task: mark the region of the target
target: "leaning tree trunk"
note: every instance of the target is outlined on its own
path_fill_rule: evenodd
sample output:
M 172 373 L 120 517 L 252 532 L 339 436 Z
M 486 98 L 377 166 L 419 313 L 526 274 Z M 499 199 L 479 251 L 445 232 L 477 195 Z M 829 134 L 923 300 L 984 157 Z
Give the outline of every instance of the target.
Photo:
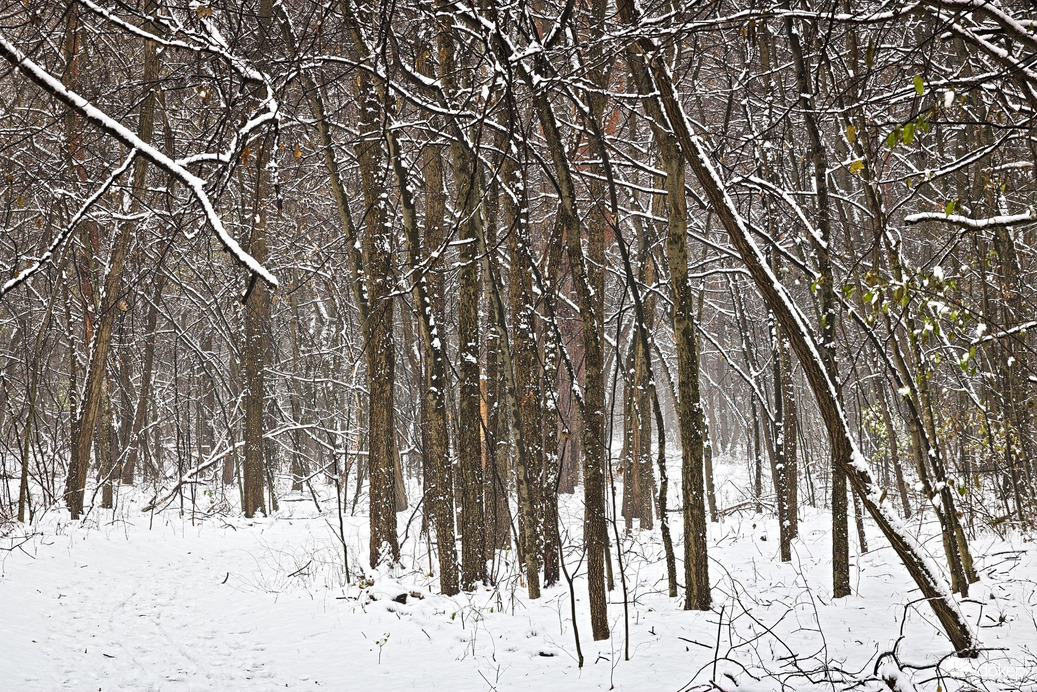
M 658 59 L 659 52 L 654 42 L 645 36 L 637 40 L 637 57 L 650 67 L 655 87 L 654 96 L 661 104 L 698 181 L 765 301 L 784 329 L 800 361 L 817 401 L 830 441 L 834 463 L 843 469 L 874 520 L 890 543 L 930 605 L 954 648 L 961 655 L 974 655 L 977 645 L 976 637 L 940 576 L 938 569 L 903 525 L 879 488 L 849 429 L 833 380 L 811 331 L 781 281 L 774 275 L 725 189 L 704 145 L 694 132 L 679 102 L 667 66 Z M 637 20 L 631 0 L 621 0 L 620 13 L 626 24 Z
M 72 460 L 69 467 L 66 501 L 72 517 L 77 519 L 83 511 L 85 487 L 94 429 L 97 425 L 101 407 L 101 399 L 107 374 L 107 361 L 117 309 L 122 272 L 129 248 L 134 226 L 132 221 L 126 221 L 120 225 L 113 247 L 104 283 L 103 304 L 97 304 L 97 318 L 90 350 L 87 378 L 78 416 Z M 142 103 L 137 135 L 142 142 L 149 143 L 153 134 L 155 93 L 149 89 Z M 74 83 L 77 78 L 80 29 L 76 15 L 79 10 L 72 8 L 70 18 L 69 42 L 70 66 L 66 77 Z M 139 156 L 134 162 L 132 185 L 135 200 L 144 194 L 147 160 Z M 158 68 L 155 44 L 147 41 L 144 68 L 144 80 L 150 85 L 157 77 Z M 81 162 L 82 152 L 76 116 L 70 112 L 69 119 L 73 124 L 71 153 L 77 171 L 84 175 Z

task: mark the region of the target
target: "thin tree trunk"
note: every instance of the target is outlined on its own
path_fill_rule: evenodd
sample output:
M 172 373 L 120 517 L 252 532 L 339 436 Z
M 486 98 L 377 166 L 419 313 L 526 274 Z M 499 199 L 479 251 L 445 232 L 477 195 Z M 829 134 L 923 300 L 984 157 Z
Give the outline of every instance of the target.
M 699 390 L 699 353 L 694 321 L 695 307 L 688 271 L 687 226 L 688 211 L 685 184 L 685 158 L 672 134 L 663 129 L 662 109 L 654 99 L 646 99 L 645 104 L 650 117 L 654 140 L 659 149 L 665 175 L 667 232 L 665 252 L 670 275 L 670 284 L 673 301 L 672 320 L 678 364 L 677 402 L 678 424 L 681 440 L 683 521 L 685 537 L 685 609 L 708 610 L 711 603 L 706 542 L 706 515 L 704 482 L 705 424 Z M 632 45 L 627 51 L 627 63 L 639 91 L 646 95 L 651 93 L 648 70 Z M 625 23 L 631 20 L 629 8 L 621 8 L 621 17 Z M 660 442 L 664 431 L 659 429 Z
M 896 484 L 905 519 L 910 519 L 912 515 L 911 506 L 907 485 L 905 481 L 899 450 L 898 433 L 894 426 L 885 395 L 881 388 L 876 387 L 876 397 L 879 402 L 884 424 L 886 428 L 890 454 L 890 461 L 893 466 Z
M 789 504 L 787 445 L 789 434 L 785 426 L 787 420 L 784 408 L 786 401 L 786 394 L 784 390 L 784 377 L 782 372 L 781 337 L 772 315 L 769 320 L 772 345 L 772 362 L 774 413 L 774 426 L 773 453 L 771 457 L 772 476 L 779 529 L 779 554 L 782 562 L 791 562 L 791 540 L 789 515 L 790 511 Z

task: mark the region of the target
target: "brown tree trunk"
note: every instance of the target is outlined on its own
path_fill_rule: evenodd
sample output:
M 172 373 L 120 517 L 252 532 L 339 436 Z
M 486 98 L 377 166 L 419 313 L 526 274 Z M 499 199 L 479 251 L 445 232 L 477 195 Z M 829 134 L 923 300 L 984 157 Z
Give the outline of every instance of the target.
M 102 491 L 101 508 L 106 509 L 112 509 L 114 504 L 113 477 L 116 472 L 114 458 L 117 447 L 111 407 L 111 397 L 110 384 L 106 373 L 102 381 L 101 404 L 101 410 L 97 423 L 97 454 L 99 465 L 99 479 Z
M 257 512 L 268 513 L 264 491 L 267 481 L 269 459 L 264 439 L 266 407 L 265 371 L 269 350 L 267 333 L 271 307 L 270 287 L 253 277 L 245 301 L 243 358 L 244 372 L 244 463 L 242 471 L 242 507 L 245 517 L 252 518 Z M 254 195 L 248 217 L 252 221 L 248 252 L 260 263 L 266 262 L 268 252 L 266 239 L 268 182 L 267 164 L 270 156 L 270 142 L 264 139 L 253 161 L 255 168 L 255 180 Z M 259 10 L 261 54 L 269 44 L 269 35 L 273 9 L 271 0 L 260 0 Z
M 553 532 L 553 524 L 546 524 L 543 500 L 545 494 L 545 456 L 542 441 L 544 420 L 535 327 L 536 314 L 533 307 L 532 282 L 527 253 L 521 246 L 530 242 L 527 225 L 519 218 L 524 212 L 508 194 L 502 197 L 503 221 L 510 230 L 508 247 L 510 267 L 509 288 L 509 299 L 512 318 L 512 348 L 523 435 L 526 445 L 525 469 L 518 471 L 519 481 L 525 488 L 520 490 L 521 528 L 524 549 L 532 554 L 527 557 L 527 562 L 541 566 L 543 559 L 544 538 Z M 517 162 L 508 155 L 503 162 L 501 176 L 504 181 L 513 181 L 518 174 Z M 556 423 L 552 417 L 549 424 Z
M 268 286 L 256 280 L 245 303 L 243 360 L 244 372 L 244 463 L 242 471 L 242 508 L 245 516 L 250 519 L 258 512 L 267 513 L 264 491 L 266 476 L 264 436 L 265 392 L 266 331 L 270 312 L 270 298 Z M 256 192 L 250 216 L 253 220 L 248 252 L 261 263 L 267 260 L 265 192 L 265 164 L 267 155 L 265 151 L 256 157 Z
M 790 540 L 798 537 L 798 506 L 799 502 L 798 481 L 798 420 L 795 390 L 792 372 L 792 362 L 789 352 L 788 339 L 779 331 L 780 338 L 779 351 L 781 378 L 781 394 L 783 401 L 783 423 L 786 471 L 784 475 L 787 486 L 787 500 L 789 529 L 788 534 Z
M 827 157 L 814 110 L 813 88 L 810 79 L 810 68 L 802 47 L 799 30 L 790 16 L 785 19 L 785 28 L 794 64 L 797 83 L 798 103 L 802 110 L 809 140 L 809 159 L 814 175 L 814 186 L 817 192 L 816 205 L 817 227 L 821 240 L 813 242 L 820 278 L 817 283 L 820 300 L 821 322 L 820 326 L 821 342 L 820 353 L 832 382 L 837 382 L 834 335 L 836 318 L 834 280 L 829 251 L 831 240 Z M 832 476 L 833 548 L 833 597 L 849 596 L 848 513 L 846 490 L 846 471 L 833 460 Z
M 652 124 L 653 138 L 659 150 L 665 175 L 667 232 L 665 250 L 673 299 L 672 320 L 678 363 L 676 402 L 682 452 L 682 513 L 685 536 L 685 609 L 709 609 L 710 595 L 706 541 L 706 520 L 704 478 L 704 419 L 699 392 L 699 355 L 694 323 L 695 307 L 689 279 L 687 248 L 687 201 L 684 170 L 685 160 L 673 135 L 659 125 L 664 121 L 661 107 L 653 99 L 646 99 L 645 104 Z M 659 505 L 664 544 L 670 562 L 669 532 L 664 513 L 666 486 L 663 452 L 665 430 L 658 424 L 660 478 Z M 639 91 L 645 95 L 651 93 L 650 76 L 644 62 L 631 45 L 626 52 L 627 63 Z M 630 22 L 630 7 L 621 9 L 621 20 Z M 653 395 L 658 408 L 657 395 Z
M 484 503 L 486 514 L 486 539 L 487 557 L 492 559 L 494 551 L 508 548 L 511 544 L 511 516 L 508 504 L 508 493 L 510 481 L 506 427 L 502 424 L 503 407 L 502 386 L 500 372 L 500 334 L 495 328 L 487 329 L 486 362 L 483 397 L 485 437 L 483 447 L 485 457 L 484 470 L 484 480 L 485 484 Z
M 158 267 L 155 273 L 153 292 L 145 319 L 145 330 L 143 348 L 141 382 L 137 392 L 138 396 L 134 411 L 121 478 L 121 483 L 132 485 L 135 481 L 141 450 L 147 446 L 144 429 L 153 386 L 152 378 L 153 374 L 156 336 L 159 306 L 167 275 Z M 175 142 L 167 121 L 164 135 L 166 154 L 175 157 Z M 233 467 L 229 476 L 224 472 L 224 484 L 229 485 L 233 478 Z M 148 55 L 155 52 L 155 46 L 149 46 L 145 59 L 146 72 L 148 64 Z M 172 191 L 173 182 L 170 175 L 169 187 Z M 135 201 L 139 196 L 135 194 Z M 155 68 L 157 74 L 157 64 Z
M 559 433 L 564 421 L 560 412 L 559 372 L 560 348 L 556 329 L 545 328 L 543 343 L 543 410 L 542 433 L 544 457 L 543 483 L 544 551 L 543 556 L 545 585 L 550 586 L 558 582 L 560 575 L 560 563 L 562 556 L 559 533 L 556 529 L 559 525 L 558 508 L 559 494 L 562 487 L 566 460 L 564 441 Z M 558 272 L 563 250 L 559 243 L 549 243 L 547 254 L 544 290 L 554 296 L 558 289 Z
M 704 449 L 704 420 L 699 390 L 699 354 L 694 322 L 695 306 L 688 275 L 687 236 L 687 207 L 684 177 L 684 158 L 670 138 L 666 145 L 660 148 L 666 179 L 667 201 L 667 227 L 666 254 L 674 303 L 672 317 L 678 365 L 677 404 L 682 453 L 682 489 L 685 547 L 685 577 L 687 586 L 684 609 L 708 610 L 711 604 L 706 543 L 706 518 L 703 459 Z M 656 142 L 666 139 L 664 133 L 659 133 Z
M 364 272 L 361 278 L 367 297 L 367 313 L 363 315 L 368 386 L 368 447 L 370 538 L 369 564 L 375 568 L 384 558 L 395 563 L 399 558 L 395 505 L 395 476 L 396 440 L 394 390 L 395 380 L 394 299 L 392 295 L 392 231 L 388 223 L 382 125 L 383 107 L 377 90 L 367 72 L 360 71 L 354 85 L 360 116 L 360 137 L 356 147 L 361 174 L 361 184 L 366 212 L 361 244 Z M 353 42 L 362 59 L 367 59 L 365 44 L 359 39 Z

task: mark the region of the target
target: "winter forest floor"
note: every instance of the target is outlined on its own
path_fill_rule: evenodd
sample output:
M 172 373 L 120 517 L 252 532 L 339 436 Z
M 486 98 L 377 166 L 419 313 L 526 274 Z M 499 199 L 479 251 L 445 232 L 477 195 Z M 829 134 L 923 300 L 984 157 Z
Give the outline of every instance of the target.
M 343 690 L 788 690 L 889 689 L 879 678 L 896 672 L 887 653 L 897 647 L 900 689 L 953 690 L 1037 689 L 1037 620 L 1034 615 L 1037 551 L 1023 536 L 979 533 L 972 542 L 982 578 L 961 608 L 979 630 L 984 651 L 976 661 L 953 658 L 925 603 L 911 603 L 917 596 L 907 574 L 873 526 L 869 526 L 869 553 L 851 555 L 854 595 L 833 603 L 830 597 L 830 514 L 806 507 L 792 563 L 779 563 L 776 520 L 752 513 L 730 514 L 708 528 L 714 603 L 712 612 L 682 612 L 680 599 L 668 598 L 659 531 L 643 531 L 621 538 L 629 604 L 629 660 L 624 660 L 624 596 L 618 572 L 608 611 L 614 627 L 610 641 L 592 642 L 577 541 L 582 511 L 578 495 L 563 499 L 563 528 L 570 536 L 566 567 L 577 570 L 574 592 L 585 665 L 578 668 L 565 580 L 530 603 L 508 554 L 499 584 L 452 598 L 436 595 L 438 580 L 428 576 L 427 543 L 418 537 L 420 520 L 411 510 L 399 513 L 403 565 L 367 573 L 372 585 L 345 584 L 334 502 L 324 499 L 322 516 L 309 495 L 285 495 L 276 516 L 254 520 L 216 513 L 191 521 L 189 497 L 183 518 L 177 503 L 157 514 L 141 513 L 146 497 L 124 489 L 116 511 L 93 509 L 85 522 L 70 522 L 54 509 L 27 528 L 7 526 L 0 553 L 0 690 L 231 690 L 320 689 Z M 720 506 L 732 506 L 744 499 L 746 465 L 730 460 L 718 466 Z M 359 515 L 345 518 L 351 570 L 362 569 L 368 522 Z M 670 518 L 682 574 L 679 513 Z M 925 543 L 934 556 L 941 554 L 938 537 Z M 931 528 L 915 519 L 910 526 L 931 537 Z M 209 499 L 198 497 L 198 509 L 209 508 Z

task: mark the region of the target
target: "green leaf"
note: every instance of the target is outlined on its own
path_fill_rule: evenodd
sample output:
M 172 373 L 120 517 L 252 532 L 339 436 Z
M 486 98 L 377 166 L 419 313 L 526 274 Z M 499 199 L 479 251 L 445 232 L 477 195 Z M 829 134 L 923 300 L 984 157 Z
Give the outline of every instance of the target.
M 914 123 L 907 123 L 903 128 L 902 134 L 904 144 L 910 145 L 913 141 L 915 128 Z
M 954 211 L 956 200 L 951 200 L 946 203 L 945 208 L 945 217 L 949 217 Z
M 915 90 L 918 95 L 922 95 L 924 91 L 924 82 L 921 76 L 916 75 L 913 79 L 913 82 Z
M 889 148 L 892 149 L 895 147 L 899 139 L 900 131 L 899 127 L 891 131 L 887 138 L 886 143 Z

